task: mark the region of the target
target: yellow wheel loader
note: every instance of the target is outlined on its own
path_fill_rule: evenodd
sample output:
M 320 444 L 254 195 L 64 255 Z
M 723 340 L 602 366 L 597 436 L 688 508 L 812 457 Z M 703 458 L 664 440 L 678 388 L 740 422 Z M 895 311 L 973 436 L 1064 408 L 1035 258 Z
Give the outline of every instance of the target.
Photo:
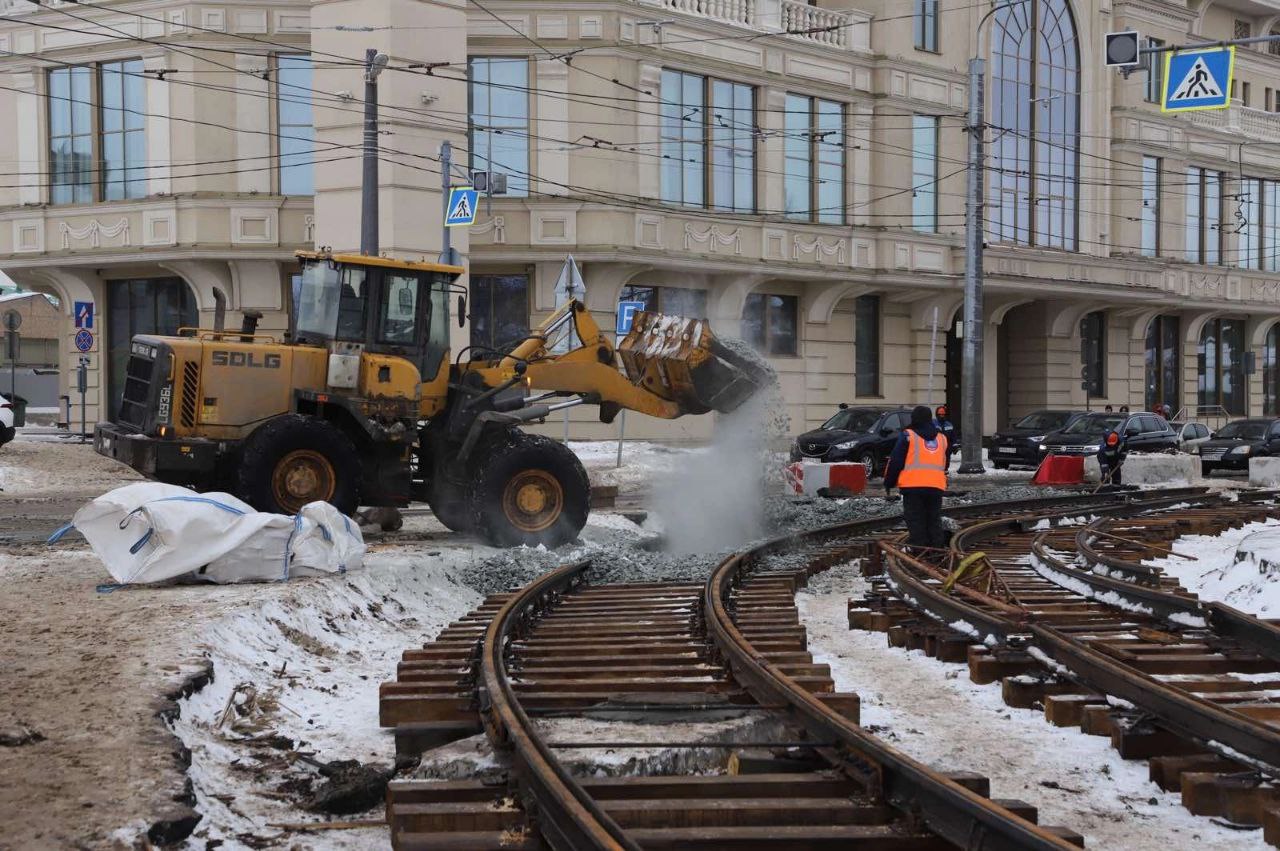
M 587 519 L 589 499 L 588 475 L 575 455 L 559 442 L 518 429 L 573 405 L 594 404 L 607 424 L 624 408 L 663 418 L 736 409 L 766 380 L 760 365 L 716 340 L 705 321 L 642 312 L 616 349 L 577 300 L 568 302 L 528 335 L 499 350 L 470 347 L 453 360 L 449 354 L 450 304 L 455 294 L 459 325 L 466 313 L 466 298 L 456 280 L 463 268 L 361 255 L 301 252 L 301 287 L 284 340 L 256 333 L 256 315 L 248 314 L 240 331 L 183 329 L 174 337 L 142 335 L 133 338 L 117 420 L 97 424 L 94 448 L 152 478 L 195 488 L 232 492 L 262 511 L 295 514 L 305 503 L 324 499 L 349 514 L 358 506 L 399 506 L 424 499 L 443 523 L 455 530 L 471 530 L 495 545 L 559 545 L 575 538 Z

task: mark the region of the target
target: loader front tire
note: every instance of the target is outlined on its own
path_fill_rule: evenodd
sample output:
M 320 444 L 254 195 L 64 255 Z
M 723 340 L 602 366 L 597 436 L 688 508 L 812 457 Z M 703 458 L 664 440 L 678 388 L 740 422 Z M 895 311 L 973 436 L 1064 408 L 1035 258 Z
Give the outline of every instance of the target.
M 245 443 L 239 470 L 239 495 L 260 511 L 294 515 L 307 503 L 322 500 L 332 504 L 346 515 L 351 515 L 358 506 L 361 467 L 359 455 L 350 439 L 332 423 L 309 416 L 290 414 L 275 418 L 255 431 Z
M 478 460 L 472 499 L 472 510 L 475 528 L 486 541 L 499 546 L 542 545 L 552 548 L 574 541 L 585 524 L 589 510 L 590 486 L 586 472 L 576 455 L 562 444 L 548 438 L 512 431 L 507 441 L 496 441 L 488 447 L 489 456 Z

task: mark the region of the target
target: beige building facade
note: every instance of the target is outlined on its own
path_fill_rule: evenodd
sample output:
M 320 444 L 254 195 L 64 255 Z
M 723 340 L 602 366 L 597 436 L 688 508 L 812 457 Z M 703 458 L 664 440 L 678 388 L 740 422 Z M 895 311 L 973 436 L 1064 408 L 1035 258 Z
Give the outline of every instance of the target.
M 453 145 L 455 185 L 477 170 L 504 175 L 507 191 L 482 200 L 476 225 L 452 234 L 469 270 L 469 324 L 454 330 L 454 348 L 500 348 L 555 308 L 555 283 L 568 253 L 581 264 L 596 321 L 612 329 L 619 301 L 697 315 L 760 346 L 779 372 L 794 432 L 820 424 L 839 404 L 958 403 L 966 144 L 967 60 L 976 52 L 988 61 L 984 407 L 986 432 L 1035 408 L 1168 404 L 1191 413 L 1276 414 L 1280 393 L 1280 55 L 1265 45 L 1239 49 L 1231 108 L 1180 116 L 1161 112 L 1152 75 L 1103 69 L 1102 34 L 1133 28 L 1164 45 L 1269 33 L 1280 26 L 1280 7 L 1252 0 L 1205 0 L 1199 3 L 1027 0 L 996 10 L 977 32 L 986 8 L 927 0 L 805 4 L 794 0 L 485 0 L 329 0 L 265 3 L 108 2 L 90 5 L 1 0 L 0 113 L 13 130 L 0 197 L 0 268 L 23 286 L 56 295 L 64 310 L 62 364 L 68 376 L 78 357 L 76 302 L 93 304 L 90 419 L 109 415 L 131 333 L 238 324 L 244 311 L 261 311 L 264 333 L 286 330 L 294 250 L 319 246 L 353 250 L 359 245 L 361 99 L 365 48 L 382 50 L 379 200 L 382 251 L 402 258 L 435 257 L 442 243 L 441 142 Z M 705 438 L 710 417 L 663 423 L 629 418 L 628 437 Z M 571 429 L 580 437 L 616 436 L 582 410 Z

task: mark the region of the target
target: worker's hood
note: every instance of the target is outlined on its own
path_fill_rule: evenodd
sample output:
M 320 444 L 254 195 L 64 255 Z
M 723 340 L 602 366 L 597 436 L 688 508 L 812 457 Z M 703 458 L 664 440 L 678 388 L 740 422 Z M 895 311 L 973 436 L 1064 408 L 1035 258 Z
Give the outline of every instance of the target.
M 929 422 L 921 425 L 912 425 L 907 427 L 912 431 L 925 440 L 930 440 L 935 438 L 939 432 L 934 422 Z

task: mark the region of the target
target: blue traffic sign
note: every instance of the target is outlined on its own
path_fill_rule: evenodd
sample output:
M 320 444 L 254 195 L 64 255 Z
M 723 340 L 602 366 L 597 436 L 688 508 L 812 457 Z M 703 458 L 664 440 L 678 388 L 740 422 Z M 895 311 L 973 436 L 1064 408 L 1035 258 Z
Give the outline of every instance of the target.
M 76 301 L 74 304 L 74 319 L 76 328 L 93 329 L 95 308 L 94 302 Z
M 76 332 L 74 339 L 75 346 L 80 353 L 87 353 L 93 348 L 94 338 L 92 331 L 83 328 Z
M 642 301 L 619 301 L 616 319 L 616 333 L 621 336 L 630 332 L 634 319 L 635 314 L 646 309 L 646 303 Z
M 476 218 L 478 194 L 477 190 L 471 187 L 452 187 L 450 194 L 445 222 L 445 227 L 468 226 L 474 224 Z
M 1164 113 L 1226 108 L 1229 104 L 1234 64 L 1235 46 L 1227 46 L 1198 50 L 1166 53 L 1164 71 L 1164 85 L 1161 108 Z

